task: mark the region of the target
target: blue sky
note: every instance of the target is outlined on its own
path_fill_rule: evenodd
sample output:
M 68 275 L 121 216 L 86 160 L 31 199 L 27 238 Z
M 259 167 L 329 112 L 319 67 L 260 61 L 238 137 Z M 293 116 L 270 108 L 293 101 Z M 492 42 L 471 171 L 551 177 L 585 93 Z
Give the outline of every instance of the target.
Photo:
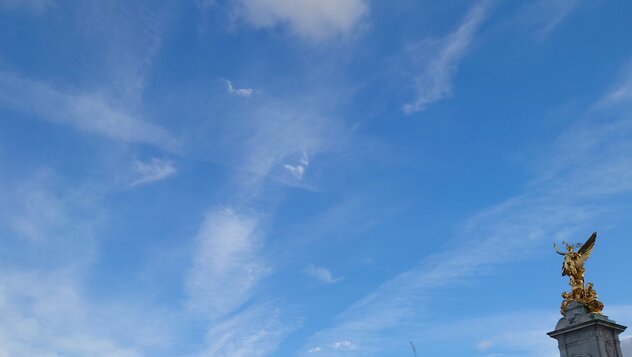
M 272 0 L 122 1 L 0 0 L 0 356 L 249 356 L 412 356 L 411 340 L 421 356 L 557 356 L 556 343 L 547 336 L 559 317 L 560 293 L 568 287 L 551 244 L 565 240 L 579 242 L 598 230 L 597 246 L 587 265 L 587 281 L 593 281 L 610 317 L 623 324 L 632 324 L 632 289 L 629 284 L 632 219 L 632 3 L 624 1 L 474 1 Z M 632 355 L 632 334 L 622 334 L 624 348 Z

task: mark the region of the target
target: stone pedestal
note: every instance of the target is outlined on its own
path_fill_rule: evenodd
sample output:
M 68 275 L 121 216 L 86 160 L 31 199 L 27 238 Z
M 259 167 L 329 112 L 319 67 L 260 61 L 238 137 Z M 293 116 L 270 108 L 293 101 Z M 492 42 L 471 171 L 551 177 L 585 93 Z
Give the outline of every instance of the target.
M 620 345 L 619 334 L 624 331 L 626 327 L 618 324 L 611 320 L 606 316 L 598 314 L 592 314 L 588 313 L 584 305 L 577 302 L 572 302 L 568 305 L 566 316 L 559 320 L 554 331 L 547 333 L 550 337 L 555 338 L 558 342 L 561 357 L 623 357 Z

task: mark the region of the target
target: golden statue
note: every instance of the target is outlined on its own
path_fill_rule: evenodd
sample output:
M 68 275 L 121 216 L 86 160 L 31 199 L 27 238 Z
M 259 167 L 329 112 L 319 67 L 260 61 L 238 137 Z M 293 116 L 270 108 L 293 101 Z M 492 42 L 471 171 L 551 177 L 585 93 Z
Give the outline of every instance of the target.
M 589 258 L 596 240 L 596 232 L 594 232 L 583 245 L 579 244 L 573 245 L 564 242 L 566 249 L 566 253 L 560 252 L 554 243 L 554 248 L 557 253 L 564 256 L 564 262 L 562 268 L 562 276 L 569 276 L 571 289 L 570 293 L 562 292 L 563 301 L 561 307 L 561 312 L 564 316 L 568 305 L 572 300 L 584 304 L 590 313 L 601 313 L 604 304 L 597 300 L 598 296 L 593 287 L 593 283 L 584 284 L 584 275 L 585 271 L 584 266 L 585 261 Z M 580 248 L 576 253 L 575 248 Z

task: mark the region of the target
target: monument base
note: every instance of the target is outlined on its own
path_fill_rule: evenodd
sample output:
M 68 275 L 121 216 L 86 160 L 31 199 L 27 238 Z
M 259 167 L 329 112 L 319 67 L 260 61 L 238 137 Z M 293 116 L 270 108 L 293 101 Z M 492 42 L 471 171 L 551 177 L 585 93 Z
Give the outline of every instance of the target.
M 623 357 L 620 344 L 619 334 L 624 331 L 626 327 L 618 324 L 611 320 L 605 315 L 589 313 L 584 305 L 574 301 L 568 305 L 566 315 L 559 320 L 554 331 L 547 333 L 550 337 L 555 338 L 558 342 L 561 357 Z

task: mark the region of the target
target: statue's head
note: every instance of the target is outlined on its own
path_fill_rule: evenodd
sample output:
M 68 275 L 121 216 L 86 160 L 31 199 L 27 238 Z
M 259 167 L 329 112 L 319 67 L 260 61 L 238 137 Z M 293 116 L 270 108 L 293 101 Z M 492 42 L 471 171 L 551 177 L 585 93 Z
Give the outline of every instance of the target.
M 574 251 L 574 247 L 573 245 L 566 242 L 563 242 L 563 243 L 566 247 L 567 252 L 569 252 L 570 253 Z

